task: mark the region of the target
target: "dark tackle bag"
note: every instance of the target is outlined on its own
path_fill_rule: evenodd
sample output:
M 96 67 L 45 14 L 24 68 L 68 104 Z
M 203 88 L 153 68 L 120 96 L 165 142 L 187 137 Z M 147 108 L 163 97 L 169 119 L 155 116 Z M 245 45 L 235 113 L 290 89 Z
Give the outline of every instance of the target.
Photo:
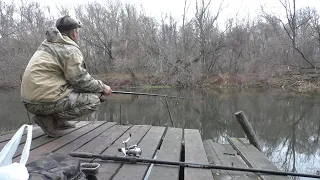
M 80 169 L 80 161 L 76 158 L 68 156 L 63 154 L 57 153 L 50 153 L 49 155 L 43 156 L 39 159 L 30 163 L 26 166 L 29 173 L 29 179 L 32 180 L 87 180 L 86 176 L 85 175 Z

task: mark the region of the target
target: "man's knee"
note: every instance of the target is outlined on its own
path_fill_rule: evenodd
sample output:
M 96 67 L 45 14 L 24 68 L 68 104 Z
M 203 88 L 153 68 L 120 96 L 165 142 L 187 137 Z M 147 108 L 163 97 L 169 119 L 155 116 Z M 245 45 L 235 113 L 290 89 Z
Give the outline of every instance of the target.
M 99 96 L 100 95 L 98 95 L 94 93 L 80 93 L 77 98 L 76 103 L 78 106 L 79 107 L 87 107 L 93 109 L 97 109 L 98 107 L 101 103 Z
M 83 116 L 84 115 L 89 114 L 97 110 L 100 104 L 101 104 L 100 100 L 99 95 L 91 93 L 71 93 L 69 97 L 69 101 L 71 102 L 71 108 L 63 112 L 57 113 L 55 116 L 60 119 L 72 119 Z
M 52 114 L 57 117 L 61 116 L 64 117 L 69 117 L 64 119 L 71 119 L 96 111 L 101 103 L 100 99 L 99 94 L 91 93 L 76 93 L 72 92 L 70 95 L 54 103 L 43 103 L 39 104 L 25 103 L 24 104 L 27 110 L 33 114 L 38 115 L 45 115 Z
M 23 102 L 24 105 L 28 112 L 29 112 L 35 115 L 46 115 L 54 113 L 55 110 L 53 105 L 48 103 L 49 104 L 41 103 L 43 104 L 29 103 Z

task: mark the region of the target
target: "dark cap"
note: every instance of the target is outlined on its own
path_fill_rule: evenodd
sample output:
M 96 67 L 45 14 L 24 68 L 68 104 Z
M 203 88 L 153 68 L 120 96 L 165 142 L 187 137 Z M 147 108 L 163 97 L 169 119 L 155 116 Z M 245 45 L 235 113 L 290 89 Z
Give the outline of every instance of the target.
M 60 18 L 56 21 L 56 25 L 57 29 L 61 32 L 74 29 L 79 28 L 81 28 L 81 23 L 77 20 L 73 18 L 72 19 L 69 15 L 65 15 L 67 16 L 64 16 Z

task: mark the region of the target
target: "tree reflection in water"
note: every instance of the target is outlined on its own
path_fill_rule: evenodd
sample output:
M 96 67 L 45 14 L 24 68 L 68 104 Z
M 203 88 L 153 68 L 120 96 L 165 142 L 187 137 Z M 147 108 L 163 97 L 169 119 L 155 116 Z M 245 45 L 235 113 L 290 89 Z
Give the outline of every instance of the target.
M 222 143 L 227 143 L 226 136 L 237 137 L 242 137 L 246 136 L 235 118 L 234 113 L 241 110 L 245 112 L 258 136 L 265 155 L 277 165 L 281 170 L 314 173 L 320 169 L 319 159 L 320 155 L 319 148 L 320 124 L 319 117 L 319 108 L 320 97 L 309 97 L 300 95 L 288 94 L 275 90 L 259 91 L 242 90 L 212 91 L 201 92 L 197 91 L 185 91 L 164 90 L 152 92 L 185 97 L 193 98 L 193 101 L 177 99 L 168 99 L 168 103 L 173 121 L 176 127 L 185 128 L 194 128 L 199 129 L 202 135 L 203 139 L 212 139 L 217 142 Z M 154 97 L 140 96 L 129 104 L 126 98 L 130 98 L 130 96 L 117 96 L 110 97 L 110 100 L 104 104 L 98 113 L 109 113 L 110 109 L 121 106 L 122 112 L 121 117 L 122 121 L 131 124 L 171 125 L 170 119 L 167 108 L 164 104 L 164 100 L 160 100 Z M 115 113 L 113 119 L 119 119 L 119 114 Z
M 113 95 L 102 105 L 97 113 L 89 116 L 100 120 L 105 119 L 123 124 L 148 124 L 157 126 L 172 125 L 182 128 L 192 128 L 199 129 L 203 139 L 212 139 L 216 142 L 222 143 L 226 143 L 226 136 L 237 137 L 244 137 L 245 135 L 241 127 L 236 120 L 234 113 L 241 110 L 244 111 L 257 135 L 263 148 L 263 153 L 281 169 L 287 171 L 293 171 L 309 173 L 316 173 L 320 168 L 320 152 L 319 147 L 320 125 L 320 97 L 316 96 L 315 97 L 285 93 L 278 90 L 238 90 L 234 89 L 214 90 L 177 90 L 168 89 L 149 92 L 192 98 L 195 100 L 168 99 L 167 100 L 153 97 L 124 95 Z M 1 124 L 1 131 L 7 131 L 18 128 L 22 123 L 28 123 L 26 112 L 20 101 L 19 90 L 7 92 L 0 92 L 1 108 L 0 112 Z M 170 109 L 171 119 L 168 112 L 168 106 Z M 139 91 L 146 92 L 144 89 Z M 87 120 L 86 117 L 81 120 Z

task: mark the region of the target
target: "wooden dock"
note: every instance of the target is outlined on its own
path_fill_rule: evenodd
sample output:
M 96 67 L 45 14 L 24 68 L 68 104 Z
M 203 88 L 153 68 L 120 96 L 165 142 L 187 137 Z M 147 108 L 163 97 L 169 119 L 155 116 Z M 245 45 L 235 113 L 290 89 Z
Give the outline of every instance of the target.
M 216 143 L 211 140 L 202 141 L 199 131 L 194 129 L 186 129 L 162 127 L 146 125 L 118 125 L 113 122 L 98 121 L 94 122 L 82 121 L 76 123 L 76 128 L 66 130 L 64 136 L 57 138 L 48 138 L 40 128 L 35 126 L 33 132 L 33 138 L 31 146 L 31 150 L 28 162 L 38 159 L 42 155 L 49 152 L 57 152 L 67 154 L 72 151 L 79 152 L 86 152 L 105 155 L 123 156 L 117 149 L 124 146 L 122 142 L 128 138 L 131 133 L 131 137 L 129 144 L 137 144 L 142 150 L 142 158 L 173 161 L 179 161 L 220 165 L 239 167 L 249 167 L 263 169 L 278 170 L 266 157 L 244 139 L 228 138 L 230 144 L 224 145 Z M 212 170 L 196 168 L 186 168 L 175 166 L 139 164 L 126 164 L 108 161 L 102 161 L 95 159 L 91 159 L 92 162 L 97 162 L 101 164 L 97 178 L 100 180 L 112 179 L 117 180 L 141 180 L 145 179 L 156 180 L 160 179 L 173 180 L 183 179 L 188 180 L 199 179 L 203 180 L 222 179 L 262 179 L 266 180 L 273 179 L 290 179 L 289 177 L 269 175 L 265 175 L 234 171 L 216 170 Z M 24 135 L 15 155 L 14 161 L 18 161 L 21 154 L 26 137 Z M 9 141 L 13 134 L 0 135 L 0 149 Z

